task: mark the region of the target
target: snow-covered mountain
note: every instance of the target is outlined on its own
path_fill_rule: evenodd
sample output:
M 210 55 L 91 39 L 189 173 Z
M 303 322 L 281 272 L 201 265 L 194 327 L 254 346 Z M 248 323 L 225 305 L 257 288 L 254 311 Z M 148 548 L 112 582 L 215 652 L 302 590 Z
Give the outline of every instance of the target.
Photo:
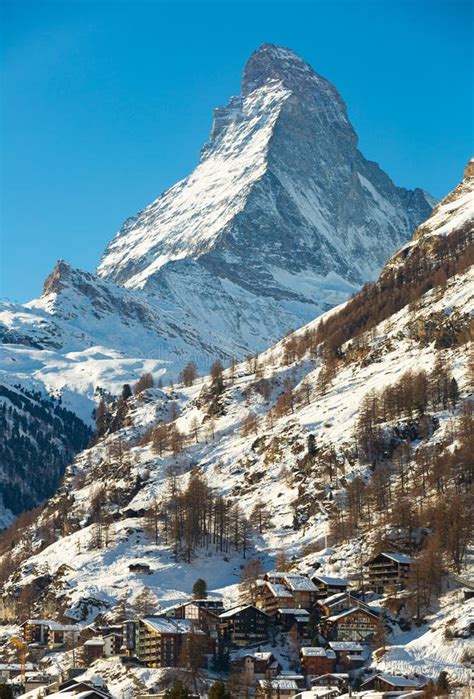
M 409 527 L 439 527 L 440 520 L 430 514 L 437 503 L 447 503 L 468 493 L 466 436 L 473 425 L 467 406 L 472 399 L 472 327 L 474 311 L 473 244 L 474 177 L 468 177 L 437 208 L 409 243 L 389 261 L 376 284 L 263 352 L 259 358 L 225 371 L 223 385 L 216 394 L 207 377 L 188 387 L 178 385 L 172 390 L 151 389 L 129 399 L 119 427 L 76 458 L 62 487 L 9 555 L 13 572 L 4 583 L 4 615 L 8 615 L 21 588 L 36 590 L 47 566 L 49 583 L 33 598 L 39 615 L 45 602 L 83 621 L 113 608 L 125 596 L 132 602 L 146 584 L 163 606 L 188 595 L 197 576 L 205 578 L 213 593 L 228 603 L 236 600 L 242 551 L 194 550 L 191 562 L 176 559 L 166 533 L 155 542 L 144 514 L 157 507 L 163 519 L 173 474 L 184 489 L 192 476 L 203 475 L 216 494 L 230 499 L 247 518 L 262 501 L 269 511 L 272 525 L 251 534 L 247 552 L 269 568 L 280 549 L 295 557 L 302 571 L 318 566 L 321 573 L 356 579 L 362 561 L 384 540 L 403 549 L 407 496 L 412 504 L 423 498 L 420 519 L 409 519 Z M 468 642 L 463 639 L 473 601 L 457 602 L 458 636 L 447 642 L 454 591 L 426 609 L 425 622 L 406 633 L 407 611 L 389 612 L 392 630 L 385 653 L 372 663 L 387 672 L 418 672 L 432 678 L 446 667 L 456 681 L 468 682 L 469 671 L 462 662 Z M 397 414 L 380 416 L 373 432 L 381 444 L 378 462 L 364 457 L 360 428 L 362 411 L 373 407 L 378 392 L 396 384 L 397 388 L 385 410 Z M 438 381 L 439 368 L 445 369 L 450 393 L 445 403 L 436 395 L 414 409 L 400 397 L 414 385 L 414 372 L 425 371 L 425 391 Z M 336 352 L 323 363 L 321 341 L 334 337 L 339 324 L 345 329 Z M 62 531 L 53 543 L 42 535 L 58 512 L 63 513 Z M 127 566 L 138 559 L 149 564 L 153 573 L 144 579 L 134 575 Z M 377 478 L 383 479 L 395 500 L 378 504 Z M 325 548 L 328 518 L 339 531 L 333 548 Z M 467 580 L 473 565 L 468 551 L 460 566 Z M 368 306 L 374 311 L 369 326 L 359 319 Z M 454 565 L 446 548 L 444 564 L 448 573 Z M 165 423 L 168 437 L 152 431 Z M 103 544 L 96 543 L 99 524 Z M 93 519 L 100 500 L 100 519 Z M 398 463 L 397 446 L 405 454 Z M 423 480 L 423 495 L 417 489 Z
M 266 43 L 252 54 L 244 70 L 241 95 L 232 98 L 227 106 L 216 110 L 209 143 L 204 146 L 198 168 L 134 217 L 128 219 L 105 251 L 97 274 L 130 288 L 143 289 L 152 298 L 185 309 L 200 323 L 219 329 L 223 321 L 234 338 L 240 337 L 252 350 L 260 349 L 292 327 L 300 326 L 344 298 L 366 281 L 376 278 L 388 255 L 408 239 L 417 225 L 427 217 L 434 202 L 430 196 L 418 189 L 410 191 L 396 187 L 375 163 L 366 161 L 357 148 L 357 137 L 347 117 L 346 108 L 336 88 L 290 50 Z M 262 313 L 250 318 L 248 311 L 256 301 L 267 314 L 276 312 L 274 333 L 262 327 Z M 240 311 L 227 315 L 227 301 L 229 294 Z

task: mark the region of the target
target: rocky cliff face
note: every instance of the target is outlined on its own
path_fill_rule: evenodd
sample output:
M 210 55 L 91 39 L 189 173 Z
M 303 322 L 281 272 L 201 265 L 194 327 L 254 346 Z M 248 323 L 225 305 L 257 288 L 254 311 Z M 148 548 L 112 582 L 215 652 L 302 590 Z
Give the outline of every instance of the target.
M 209 143 L 203 149 L 199 165 L 190 176 L 173 187 L 133 218 L 128 220 L 106 250 L 98 270 L 99 275 L 131 288 L 140 288 L 159 300 L 164 294 L 170 304 L 181 279 L 201 298 L 202 280 L 212 276 L 213 303 L 218 311 L 220 298 L 228 294 L 236 301 L 243 292 L 252 306 L 254 296 L 278 304 L 271 310 L 276 321 L 275 334 L 265 333 L 266 341 L 309 319 L 343 299 L 366 280 L 375 278 L 389 254 L 406 241 L 418 224 L 428 216 L 434 200 L 420 190 L 409 191 L 396 187 L 375 163 L 366 161 L 357 148 L 357 137 L 347 117 L 345 106 L 336 89 L 293 52 L 267 43 L 251 56 L 244 70 L 241 95 L 231 99 L 227 107 L 217 109 Z M 257 347 L 262 333 L 250 322 Z M 234 336 L 240 332 L 236 322 L 232 328 Z M 249 321 L 244 311 L 240 316 Z

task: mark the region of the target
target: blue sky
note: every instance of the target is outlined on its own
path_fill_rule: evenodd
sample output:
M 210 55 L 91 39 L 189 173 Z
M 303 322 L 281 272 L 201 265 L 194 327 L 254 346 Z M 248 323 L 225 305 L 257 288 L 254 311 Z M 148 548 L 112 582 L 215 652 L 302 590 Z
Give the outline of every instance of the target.
M 242 68 L 250 53 L 263 42 L 279 43 L 295 50 L 340 89 L 365 156 L 379 162 L 397 184 L 408 187 L 421 186 L 440 198 L 458 182 L 472 147 L 472 4 L 459 0 L 297 0 L 287 1 L 253 0 L 201 2 L 122 0 L 107 1 L 81 0 L 2 0 L 1 205 L 1 262 L 0 295 L 23 301 L 39 295 L 43 280 L 59 257 L 82 269 L 93 270 L 105 246 L 123 222 L 192 169 L 211 128 L 213 107 L 226 103 L 230 95 L 238 93 Z

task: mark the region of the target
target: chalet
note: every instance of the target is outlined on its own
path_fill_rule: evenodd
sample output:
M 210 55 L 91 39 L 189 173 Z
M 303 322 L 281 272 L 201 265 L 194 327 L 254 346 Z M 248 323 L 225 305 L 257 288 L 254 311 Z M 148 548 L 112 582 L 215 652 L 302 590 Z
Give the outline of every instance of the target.
M 256 681 L 262 679 L 269 679 L 273 678 L 279 674 L 281 667 L 271 652 L 248 652 L 237 657 L 233 663 L 234 667 L 244 673 L 248 681 L 253 684 Z
M 360 608 L 354 608 L 329 616 L 323 620 L 323 635 L 330 641 L 351 641 L 364 642 L 369 640 L 375 632 L 378 624 L 378 617 L 376 614 Z
M 187 602 L 169 607 L 161 611 L 157 616 L 163 616 L 168 618 L 185 619 L 191 620 L 196 628 L 203 631 L 212 638 L 217 638 L 219 626 L 219 615 L 225 611 L 221 600 L 211 599 L 203 599 L 201 600 L 191 600 Z
M 134 574 L 151 574 L 152 572 L 149 564 L 143 563 L 134 563 L 129 565 L 129 572 L 133 573 Z
M 348 586 L 348 581 L 342 578 L 326 576 L 316 573 L 311 576 L 311 581 L 316 588 L 316 598 L 321 599 L 326 598 L 337 593 L 342 593 L 346 591 Z
M 349 682 L 349 675 L 346 673 L 334 672 L 332 673 L 327 673 L 311 679 L 311 686 L 336 686 L 340 688 L 343 688 L 347 686 Z
M 294 595 L 292 593 L 286 586 L 281 583 L 274 583 L 267 581 L 261 591 L 263 608 L 269 616 L 275 616 L 279 608 L 292 608 L 296 607 Z
M 293 574 L 288 574 L 283 578 L 283 583 L 292 594 L 294 599 L 294 605 L 296 608 L 311 609 L 312 606 L 317 596 L 318 590 L 315 584 L 306 576 Z
M 359 596 L 353 593 L 347 591 L 345 592 L 337 593 L 323 599 L 319 599 L 317 602 L 318 607 L 320 607 L 323 613 L 328 616 L 354 607 L 359 607 L 371 611 L 370 605 L 361 600 Z
M 382 552 L 364 564 L 366 570 L 367 568 L 369 585 L 376 593 L 383 593 L 391 589 L 399 590 L 405 587 L 406 581 L 413 559 L 405 555 L 394 552 Z
M 83 646 L 83 652 L 84 660 L 87 666 L 91 665 L 94 661 L 104 656 L 105 655 L 104 650 L 105 643 L 103 638 L 97 637 L 86 640 Z
M 29 619 L 21 625 L 22 629 L 23 639 L 26 644 L 36 644 L 39 646 L 45 646 L 52 650 L 56 650 L 68 646 L 73 646 L 77 645 L 81 629 L 79 626 L 62 624 L 51 620 L 35 619 Z
M 291 608 L 287 609 L 283 608 L 284 609 L 278 609 L 275 617 L 276 621 L 284 631 L 289 631 L 296 625 L 299 635 L 303 637 L 307 637 L 309 633 L 309 625 L 310 615 L 309 611 L 305 609 Z
M 302 647 L 300 651 L 300 660 L 304 675 L 307 676 L 316 676 L 334 671 L 335 669 L 335 653 L 330 649 L 326 649 L 319 647 L 309 646 L 311 647 Z
M 259 680 L 256 689 L 256 699 L 284 699 L 295 696 L 300 691 L 296 680 L 280 676 L 271 680 Z
M 237 646 L 243 646 L 264 641 L 267 637 L 269 618 L 266 613 L 252 605 L 241 605 L 223 612 L 219 616 L 219 636 L 226 644 Z
M 362 683 L 361 690 L 373 690 L 383 692 L 406 692 L 415 691 L 421 689 L 423 685 L 418 680 L 411 678 L 407 678 L 403 676 L 387 675 L 389 674 L 380 673 Z
M 364 663 L 364 648 L 360 643 L 349 641 L 335 641 L 329 642 L 328 647 L 335 653 L 336 659 L 336 672 L 348 672 L 362 667 Z
M 144 662 L 146 666 L 156 668 L 177 666 L 184 635 L 191 632 L 191 622 L 184 620 L 179 621 L 157 617 L 148 617 L 139 619 L 136 631 L 136 654 L 139 660 Z

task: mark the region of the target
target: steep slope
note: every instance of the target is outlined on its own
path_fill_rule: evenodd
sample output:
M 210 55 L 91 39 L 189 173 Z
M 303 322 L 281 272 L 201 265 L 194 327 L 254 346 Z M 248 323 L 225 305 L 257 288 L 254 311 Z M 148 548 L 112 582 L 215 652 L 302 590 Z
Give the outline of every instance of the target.
M 2 436 L 0 443 L 0 529 L 9 525 L 13 516 L 32 508 L 53 494 L 59 483 L 66 467 L 77 453 L 86 447 L 92 436 L 92 430 L 73 413 L 64 408 L 59 401 L 25 389 L 19 386 L 6 386 L 0 384 L 0 432 Z
M 132 603 L 145 584 L 163 606 L 190 593 L 195 578 L 204 576 L 214 593 L 235 602 L 244 544 L 247 556 L 258 557 L 268 569 L 280 549 L 295 557 L 301 570 L 319 566 L 322 573 L 358 578 L 361 562 L 382 540 L 400 551 L 418 551 L 412 532 L 442 526 L 441 535 L 449 530 L 436 507 L 455 508 L 458 517 L 466 515 L 473 455 L 466 450 L 466 434 L 472 434 L 472 331 L 474 308 L 474 283 L 472 255 L 474 229 L 471 211 L 464 209 L 447 237 L 444 260 L 445 277 L 435 284 L 432 268 L 425 269 L 428 288 L 422 288 L 417 277 L 405 279 L 406 300 L 365 331 L 356 323 L 352 337 L 345 338 L 334 355 L 332 345 L 320 346 L 328 328 L 341 321 L 352 302 L 332 311 L 270 348 L 258 358 L 224 372 L 223 385 L 207 378 L 190 387 L 177 386 L 173 392 L 154 389 L 128 401 L 120 427 L 77 458 L 67 473 L 65 483 L 7 558 L 15 573 L 4 576 L 3 614 L 11 613 L 20 590 L 33 589 L 47 563 L 52 580 L 33 600 L 38 614 L 45 603 L 81 620 L 109 611 L 125 596 Z M 190 546 L 184 535 L 175 546 L 165 513 L 173 513 L 172 489 L 200 486 L 197 479 L 205 476 L 216 497 L 223 496 L 240 532 L 235 545 L 229 541 L 223 550 L 214 544 Z M 390 616 L 392 633 L 384 657 L 376 662 L 387 671 L 415 669 L 434 678 L 442 667 L 444 634 L 449 622 L 450 592 L 438 609 L 435 602 L 427 607 L 423 624 L 403 633 L 397 623 L 411 624 L 409 607 Z M 425 242 L 440 230 L 434 219 L 447 203 L 458 201 L 469 191 L 472 202 L 474 181 L 464 180 L 462 187 L 445 200 L 426 225 L 430 235 L 415 234 L 411 256 L 423 255 Z M 455 638 L 449 644 L 449 671 L 459 682 L 469 679 L 461 657 L 468 644 Z M 445 567 L 469 577 L 472 564 L 467 551 L 458 562 L 444 541 Z M 246 522 L 264 502 L 272 524 L 251 532 Z M 399 277 L 390 277 L 390 262 L 376 285 L 394 296 Z M 153 573 L 144 580 L 131 574 L 128 565 L 138 560 L 149 563 Z M 41 532 L 59 518 L 64 532 L 55 542 L 45 541 Z M 458 605 L 459 627 L 464 634 L 470 602 Z M 422 503 L 420 518 L 407 505 Z M 409 259 L 402 254 L 399 259 L 399 276 Z M 160 523 L 157 543 L 154 533 L 155 516 Z M 450 342 L 439 342 L 447 326 Z M 353 300 L 364 304 L 366 289 Z M 426 387 L 415 396 L 411 387 Z M 329 533 L 333 547 L 324 547 Z M 452 216 L 459 214 L 461 206 L 454 206 Z M 361 426 L 370 425 L 369 438 Z

